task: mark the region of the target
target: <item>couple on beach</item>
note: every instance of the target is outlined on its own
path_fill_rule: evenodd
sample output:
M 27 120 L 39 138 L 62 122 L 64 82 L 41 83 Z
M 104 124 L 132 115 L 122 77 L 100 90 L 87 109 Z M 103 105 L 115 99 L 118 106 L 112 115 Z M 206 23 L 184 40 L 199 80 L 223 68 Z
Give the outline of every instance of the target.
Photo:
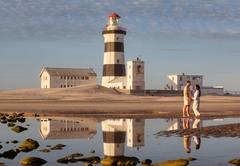
M 192 108 L 194 112 L 196 118 L 199 118 L 201 114 L 199 113 L 200 109 L 199 111 L 200 105 L 200 99 L 201 93 L 200 86 L 197 84 L 194 86 L 195 92 L 193 96 L 193 99 L 192 97 L 191 88 L 190 90 L 191 83 L 192 82 L 188 81 L 186 83 L 186 87 L 185 85 L 183 93 L 184 99 L 184 104 L 182 112 L 183 110 L 183 117 L 190 117 L 190 113 L 189 112 L 191 103 L 193 100 L 193 104 Z

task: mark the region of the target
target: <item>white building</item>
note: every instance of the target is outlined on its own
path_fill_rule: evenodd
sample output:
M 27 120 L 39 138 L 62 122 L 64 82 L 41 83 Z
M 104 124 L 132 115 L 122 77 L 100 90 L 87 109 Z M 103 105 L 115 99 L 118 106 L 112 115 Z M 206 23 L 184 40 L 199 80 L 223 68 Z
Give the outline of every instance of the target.
M 117 13 L 113 13 L 108 16 L 108 23 L 102 32 L 104 39 L 105 46 L 104 51 L 103 69 L 102 80 L 102 86 L 110 88 L 124 89 L 131 90 L 145 90 L 144 71 L 144 62 L 139 58 L 135 58 L 137 59 L 127 62 L 127 76 L 125 66 L 124 49 L 124 37 L 126 34 L 126 30 L 120 23 L 120 17 Z
M 81 85 L 96 85 L 97 79 L 97 75 L 92 68 L 50 68 L 44 67 L 46 68 L 43 68 L 39 75 L 39 76 L 41 79 L 41 88 L 64 88 L 76 86 Z
M 203 75 L 185 75 L 184 73 L 181 75 L 168 75 L 168 83 L 165 85 L 164 89 L 167 90 L 183 90 L 185 85 L 187 81 L 191 81 L 191 85 L 190 88 L 193 92 L 194 91 L 193 87 L 197 84 L 200 86 L 201 90 L 201 94 L 204 95 L 212 94 L 223 95 L 224 93 L 224 87 L 222 86 L 204 86 L 203 83 Z
M 136 60 L 128 61 L 127 64 L 127 76 L 118 77 L 108 82 L 108 87 L 111 88 L 121 89 L 134 90 L 143 90 L 145 89 L 144 72 L 144 61 L 140 61 L 142 60 L 139 58 L 134 59 Z
M 203 87 L 203 76 L 201 75 L 185 75 L 184 73 L 181 75 L 170 75 L 166 76 L 168 77 L 168 84 L 165 85 L 164 89 L 167 90 L 183 90 L 187 81 L 191 81 L 192 86 L 196 85 L 197 84 L 201 87 Z

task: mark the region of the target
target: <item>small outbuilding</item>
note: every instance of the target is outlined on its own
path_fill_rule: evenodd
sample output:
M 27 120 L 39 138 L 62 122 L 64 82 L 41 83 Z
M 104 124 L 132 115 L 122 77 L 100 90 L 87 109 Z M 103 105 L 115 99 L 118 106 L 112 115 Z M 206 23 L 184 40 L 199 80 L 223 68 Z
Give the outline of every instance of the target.
M 92 68 L 54 68 L 44 67 L 40 73 L 39 76 L 41 79 L 41 88 L 64 88 L 76 86 L 81 85 L 96 85 L 97 81 L 97 75 Z

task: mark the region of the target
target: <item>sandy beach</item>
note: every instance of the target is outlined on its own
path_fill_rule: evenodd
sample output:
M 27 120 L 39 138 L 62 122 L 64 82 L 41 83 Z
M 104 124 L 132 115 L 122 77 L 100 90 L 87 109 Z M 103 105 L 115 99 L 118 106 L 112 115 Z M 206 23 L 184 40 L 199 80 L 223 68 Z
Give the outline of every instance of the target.
M 115 89 L 110 89 L 97 85 L 91 86 L 79 86 L 70 88 L 48 89 L 25 89 L 5 91 L 0 91 L 0 112 L 3 113 L 24 112 L 26 116 L 31 116 L 34 114 L 38 114 L 41 116 L 64 116 L 92 117 L 115 118 L 165 118 L 182 117 L 182 112 L 183 100 L 182 96 L 136 96 L 123 94 L 119 94 Z M 240 117 L 240 96 L 221 96 L 209 95 L 201 97 L 201 108 L 200 108 L 202 117 Z M 191 109 L 191 116 L 194 117 L 193 111 Z

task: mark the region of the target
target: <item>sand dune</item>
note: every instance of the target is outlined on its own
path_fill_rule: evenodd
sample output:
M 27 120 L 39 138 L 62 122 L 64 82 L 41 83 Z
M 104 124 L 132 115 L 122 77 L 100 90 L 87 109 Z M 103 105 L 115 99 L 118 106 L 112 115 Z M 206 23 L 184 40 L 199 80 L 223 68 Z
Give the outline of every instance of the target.
M 106 114 L 111 114 L 120 117 L 127 114 L 136 117 L 141 115 L 145 117 L 147 116 L 164 117 L 181 117 L 182 112 L 183 100 L 183 96 L 138 96 L 121 94 L 114 89 L 110 89 L 99 85 L 86 85 L 84 86 L 79 86 L 68 88 L 40 89 L 25 89 L 6 91 L 0 91 L 0 112 L 17 112 L 36 113 L 48 115 L 67 116 L 87 116 L 100 115 L 105 117 Z M 240 117 L 240 97 L 232 96 L 217 96 L 210 95 L 201 97 L 201 111 L 204 116 L 229 116 Z

